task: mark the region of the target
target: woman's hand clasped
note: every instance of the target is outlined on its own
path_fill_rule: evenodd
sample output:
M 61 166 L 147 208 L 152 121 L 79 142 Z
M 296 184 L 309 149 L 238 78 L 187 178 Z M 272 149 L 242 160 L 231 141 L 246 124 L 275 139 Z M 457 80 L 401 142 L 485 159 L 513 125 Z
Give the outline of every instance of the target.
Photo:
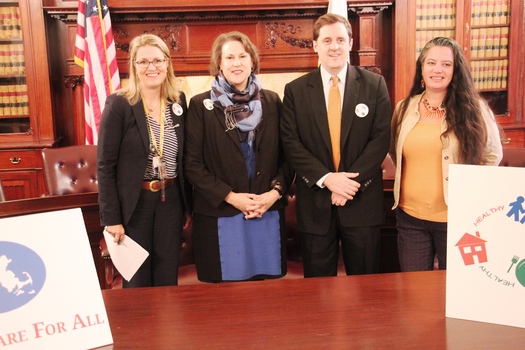
M 278 191 L 271 190 L 260 195 L 248 193 L 238 193 L 230 192 L 225 199 L 226 202 L 232 205 L 243 213 L 245 219 L 261 218 L 263 215 L 280 197 Z
M 248 213 L 248 215 L 245 215 L 245 219 L 261 218 L 266 211 L 280 198 L 280 194 L 277 191 L 271 190 L 269 191 L 258 195 L 255 199 L 259 204 L 252 206 L 252 209 Z

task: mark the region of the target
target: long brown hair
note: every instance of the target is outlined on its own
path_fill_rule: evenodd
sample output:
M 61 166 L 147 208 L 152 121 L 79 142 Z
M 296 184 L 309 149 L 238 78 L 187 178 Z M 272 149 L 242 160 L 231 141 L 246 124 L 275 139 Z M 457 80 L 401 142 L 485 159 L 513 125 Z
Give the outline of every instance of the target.
M 436 37 L 428 42 L 422 50 L 416 64 L 416 71 L 412 87 L 408 95 L 402 102 L 400 106 L 397 122 L 392 131 L 392 140 L 396 145 L 399 130 L 410 100 L 413 96 L 423 93 L 425 89 L 422 85 L 422 67 L 430 49 L 435 46 L 449 47 L 453 50 L 454 62 L 453 77 L 448 87 L 443 103 L 446 110 L 446 129 L 441 136 L 442 139 L 451 133 L 455 135 L 459 142 L 459 161 L 463 164 L 481 165 L 486 163 L 486 155 L 485 150 L 488 136 L 485 122 L 482 115 L 482 105 L 484 101 L 475 88 L 468 64 L 461 47 L 455 40 L 444 37 Z

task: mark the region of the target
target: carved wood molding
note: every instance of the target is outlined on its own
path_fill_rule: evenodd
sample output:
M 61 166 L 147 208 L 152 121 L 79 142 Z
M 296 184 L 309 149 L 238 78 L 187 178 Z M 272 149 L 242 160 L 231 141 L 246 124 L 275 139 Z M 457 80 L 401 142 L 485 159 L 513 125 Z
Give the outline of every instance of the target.
M 266 40 L 263 46 L 267 49 L 274 49 L 278 38 L 293 47 L 297 47 L 303 49 L 313 49 L 313 39 L 301 39 L 294 36 L 303 31 L 300 26 L 296 26 L 282 22 L 274 22 L 272 23 L 268 23 L 265 25 L 266 33 Z
M 171 51 L 176 52 L 180 52 L 183 47 L 183 42 L 181 36 L 182 24 L 176 24 L 172 25 L 168 24 L 143 30 L 144 33 L 149 33 L 154 34 L 160 37 L 167 45 Z M 129 46 L 130 36 L 128 32 L 119 28 L 114 28 L 113 31 L 115 43 L 115 47 L 117 51 L 129 52 Z
M 393 2 L 365 2 L 361 3 L 348 3 L 348 8 L 352 11 L 359 15 L 370 14 L 377 14 L 391 6 L 392 6 Z
M 192 22 L 215 21 L 224 21 L 253 20 L 258 21 L 271 19 L 294 18 L 316 18 L 325 13 L 327 9 L 291 9 L 269 10 L 262 9 L 242 11 L 215 11 L 185 12 L 163 12 L 158 8 L 150 9 L 143 11 L 120 12 L 112 9 L 111 16 L 112 23 L 140 23 L 145 22 L 149 23 L 156 22 Z M 77 11 L 59 10 L 47 11 L 48 15 L 65 23 L 76 23 L 77 19 Z
M 212 1 L 208 0 L 156 0 L 153 2 L 150 0 L 109 0 L 108 3 L 112 15 L 121 13 L 145 15 L 145 14 L 158 13 L 172 14 L 173 13 L 197 13 L 214 12 L 218 13 L 229 12 L 255 12 L 263 10 L 268 11 L 309 10 L 316 10 L 325 13 L 328 4 L 328 0 L 246 0 L 233 2 L 230 0 L 216 0 Z M 45 11 L 51 14 L 64 13 L 76 13 L 78 6 L 78 0 L 40 0 Z M 348 0 L 348 3 L 364 1 Z

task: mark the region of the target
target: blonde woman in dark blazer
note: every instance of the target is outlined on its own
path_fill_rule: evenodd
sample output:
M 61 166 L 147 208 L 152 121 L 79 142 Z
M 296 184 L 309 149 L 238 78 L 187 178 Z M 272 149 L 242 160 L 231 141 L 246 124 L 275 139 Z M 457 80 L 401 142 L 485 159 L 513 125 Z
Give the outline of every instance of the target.
M 279 96 L 274 92 L 263 89 L 256 74 L 259 68 L 259 60 L 256 48 L 244 33 L 230 32 L 219 36 L 212 46 L 211 73 L 214 77 L 211 90 L 197 95 L 190 100 L 186 132 L 186 174 L 194 189 L 193 238 L 196 265 L 199 280 L 209 282 L 236 281 L 282 277 L 286 272 L 286 264 L 283 210 L 286 204 L 284 195 L 287 191 L 293 175 L 284 159 L 279 138 L 279 123 L 282 106 Z
M 129 83 L 127 87 L 108 96 L 101 120 L 98 147 L 98 164 L 99 198 L 101 223 L 114 238 L 115 242 L 126 242 L 126 234 L 149 252 L 149 256 L 130 281 L 123 281 L 123 288 L 177 285 L 180 243 L 185 214 L 190 209 L 183 169 L 184 122 L 187 109 L 185 95 L 177 89 L 168 46 L 159 37 L 149 34 L 142 34 L 130 42 Z

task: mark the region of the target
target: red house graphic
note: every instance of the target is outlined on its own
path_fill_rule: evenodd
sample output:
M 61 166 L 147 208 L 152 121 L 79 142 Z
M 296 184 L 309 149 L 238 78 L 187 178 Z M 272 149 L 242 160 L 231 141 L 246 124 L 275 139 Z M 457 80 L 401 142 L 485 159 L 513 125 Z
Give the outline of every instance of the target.
M 484 263 L 488 261 L 487 256 L 485 245 L 486 241 L 480 238 L 479 232 L 476 232 L 476 236 L 466 233 L 461 238 L 456 245 L 459 249 L 463 259 L 465 265 L 471 265 L 475 263 L 474 257 L 478 256 L 477 257 L 478 263 Z

